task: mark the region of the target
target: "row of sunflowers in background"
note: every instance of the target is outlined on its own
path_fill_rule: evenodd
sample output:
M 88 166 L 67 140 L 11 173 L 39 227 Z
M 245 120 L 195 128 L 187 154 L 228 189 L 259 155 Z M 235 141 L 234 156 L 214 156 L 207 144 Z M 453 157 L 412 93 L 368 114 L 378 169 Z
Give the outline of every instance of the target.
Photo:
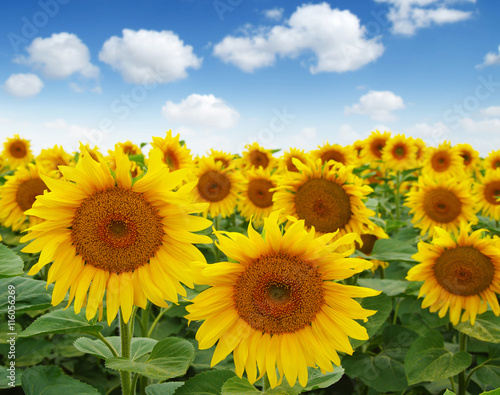
M 310 152 L 293 147 L 284 152 L 267 149 L 256 143 L 246 146 L 241 156 L 212 149 L 206 156 L 194 158 L 184 143 L 169 131 L 165 137 L 153 137 L 149 152 L 127 140 L 106 153 L 81 144 L 79 152 L 69 154 L 61 147 L 48 148 L 34 158 L 28 141 L 17 136 L 6 140 L 0 159 L 0 315 L 1 388 L 17 387 L 18 393 L 41 394 L 49 385 L 55 392 L 71 384 L 81 394 L 252 394 L 346 394 L 404 393 L 409 394 L 477 394 L 500 388 L 500 224 L 500 149 L 483 158 L 468 144 L 428 146 L 422 140 L 378 131 L 350 146 L 325 144 Z M 15 334 L 14 373 L 9 355 L 12 345 L 7 334 Z M 9 294 L 15 298 L 15 314 L 9 307 Z

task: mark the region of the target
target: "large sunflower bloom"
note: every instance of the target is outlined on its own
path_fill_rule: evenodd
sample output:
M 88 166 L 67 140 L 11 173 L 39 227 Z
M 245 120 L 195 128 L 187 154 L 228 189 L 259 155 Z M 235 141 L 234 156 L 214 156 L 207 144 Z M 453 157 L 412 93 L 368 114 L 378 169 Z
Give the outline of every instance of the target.
M 69 304 L 73 301 L 75 313 L 79 313 L 83 306 L 87 305 L 86 314 L 87 319 L 94 317 L 106 294 L 108 324 L 114 320 L 120 307 L 125 323 L 129 320 L 133 305 L 145 308 L 148 299 L 158 306 L 167 307 L 166 300 L 177 302 L 177 294 L 187 295 L 181 283 L 193 287 L 192 276 L 196 270 L 192 262 L 204 261 L 204 257 L 192 243 L 210 243 L 211 238 L 191 233 L 205 228 L 212 223 L 202 217 L 188 215 L 203 210 L 206 204 L 192 204 L 191 190 L 196 183 L 183 184 L 187 171 L 183 170 L 172 172 L 164 165 L 160 150 L 153 150 L 150 156 L 149 170 L 144 176 L 133 183 L 130 174 L 130 161 L 122 151 L 116 151 L 116 172 L 112 173 L 105 161 L 95 162 L 87 152 L 82 146 L 82 154 L 76 168 L 60 166 L 66 180 L 43 179 L 51 191 L 37 198 L 37 203 L 26 213 L 44 219 L 43 223 L 31 227 L 21 242 L 33 241 L 22 250 L 31 253 L 41 252 L 38 263 L 34 265 L 28 274 L 33 275 L 48 263 L 53 261 L 48 272 L 48 283 L 55 283 L 52 296 L 52 305 L 58 305 L 69 291 Z
M 486 171 L 484 176 L 479 175 L 478 182 L 473 184 L 473 191 L 476 196 L 478 208 L 477 206 L 478 211 L 482 210 L 483 215 L 487 216 L 497 221 L 500 220 L 500 167 L 499 169 Z
M 439 311 L 439 316 L 444 317 L 449 309 L 450 320 L 454 325 L 458 324 L 461 316 L 463 322 L 469 320 L 473 326 L 477 315 L 486 311 L 488 302 L 495 315 L 500 315 L 500 308 L 496 293 L 500 293 L 500 250 L 493 240 L 489 238 L 481 238 L 483 230 L 477 230 L 469 235 L 469 225 L 461 223 L 459 236 L 453 239 L 447 231 L 439 227 L 435 227 L 435 235 L 431 243 L 419 242 L 418 247 L 419 252 L 412 257 L 420 263 L 409 270 L 407 279 L 411 281 L 424 281 L 419 293 L 419 297 L 426 295 L 422 303 L 422 308 L 430 307 L 431 312 Z
M 416 167 L 416 158 L 418 147 L 413 143 L 412 139 L 406 138 L 405 135 L 398 135 L 388 140 L 382 152 L 382 160 L 386 169 L 393 171 L 401 171 L 410 169 Z
M 193 163 L 192 157 L 190 151 L 186 148 L 185 144 L 181 144 L 179 140 L 180 136 L 178 133 L 174 138 L 170 129 L 166 134 L 166 138 L 157 137 L 153 137 L 152 148 L 159 148 L 162 153 L 162 159 L 172 171 L 180 169 L 183 169 L 192 167 Z
M 416 227 L 421 229 L 421 234 L 423 235 L 428 232 L 432 237 L 434 226 L 439 226 L 450 232 L 457 232 L 461 222 L 464 221 L 473 224 L 477 223 L 478 220 L 475 214 L 475 199 L 471 192 L 471 185 L 469 179 L 459 179 L 454 177 L 446 178 L 442 176 L 435 178 L 428 175 L 422 175 L 419 178 L 415 188 L 408 192 L 405 205 L 411 209 L 409 214 L 413 214 L 412 222 Z
M 29 163 L 27 167 L 19 167 L 12 176 L 6 176 L 7 182 L 0 187 L 0 223 L 6 227 L 10 227 L 15 231 L 21 230 L 41 222 L 41 219 L 33 215 L 28 215 L 24 212 L 31 208 L 37 196 L 42 195 L 48 189 L 46 184 L 40 176 L 48 174 L 55 177 L 55 172 L 46 172 L 42 166 Z M 28 223 L 25 221 L 29 219 Z
M 453 176 L 457 176 L 463 173 L 465 168 L 459 150 L 451 146 L 450 142 L 442 142 L 437 148 L 431 147 L 427 148 L 426 155 L 423 162 L 422 174 L 427 174 L 433 177 L 437 177 L 441 175 L 444 175 L 448 177 Z
M 332 144 L 326 143 L 321 146 L 318 146 L 318 149 L 310 152 L 314 160 L 321 159 L 324 164 L 331 160 L 342 164 L 346 166 L 351 166 L 356 165 L 356 154 L 354 150 L 349 146 L 345 147 L 338 144 Z
M 370 267 L 370 263 L 364 260 L 348 257 L 353 251 L 353 247 L 342 253 L 338 252 L 338 246 L 352 246 L 355 235 L 349 233 L 330 245 L 333 233 L 315 239 L 314 230 L 306 231 L 304 221 L 297 221 L 282 235 L 278 222 L 279 212 L 273 212 L 264 222 L 264 238 L 249 225 L 247 237 L 237 232 L 216 232 L 219 242 L 219 248 L 234 261 L 209 264 L 202 272 L 204 282 L 212 287 L 198 295 L 187 308 L 190 314 L 185 317 L 189 320 L 205 320 L 196 334 L 200 349 L 210 348 L 217 343 L 211 363 L 212 367 L 233 352 L 236 374 L 241 377 L 245 370 L 249 381 L 253 382 L 267 373 L 271 387 L 275 387 L 284 376 L 292 387 L 298 380 L 302 387 L 306 385 L 308 377 L 307 367 L 318 367 L 325 371 L 333 371 L 332 362 L 339 366 L 340 360 L 337 351 L 352 354 L 353 350 L 348 338 L 368 339 L 367 331 L 355 319 L 365 320 L 376 311 L 363 309 L 353 298 L 378 295 L 378 291 L 366 288 L 343 285 L 333 281 L 347 278 Z
M 21 138 L 17 134 L 12 138 L 7 138 L 7 140 L 4 144 L 4 149 L 2 153 L 6 163 L 5 164 L 9 166 L 11 170 L 13 170 L 19 167 L 27 164 L 33 160 L 33 155 L 31 150 L 29 141 Z
M 382 159 L 382 153 L 385 146 L 391 136 L 390 132 L 384 132 L 382 133 L 377 130 L 376 132 L 371 132 L 370 136 L 365 140 L 365 146 L 362 151 L 363 159 L 364 163 L 370 163 L 374 161 L 378 161 Z

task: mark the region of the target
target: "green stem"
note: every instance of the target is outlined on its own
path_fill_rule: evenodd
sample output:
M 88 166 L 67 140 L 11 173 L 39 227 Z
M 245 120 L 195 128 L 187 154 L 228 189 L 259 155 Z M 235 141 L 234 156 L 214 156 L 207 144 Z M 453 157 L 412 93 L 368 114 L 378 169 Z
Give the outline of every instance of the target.
M 150 327 L 146 337 L 150 338 L 152 334 L 154 330 L 154 329 L 162 316 L 168 311 L 170 307 L 168 308 L 162 308 Z M 171 306 L 173 306 L 172 304 Z
M 121 357 L 126 359 L 130 359 L 131 334 L 130 327 L 132 326 L 133 318 L 132 316 L 127 325 L 124 321 L 121 312 L 119 312 L 120 326 L 121 350 Z M 120 370 L 121 383 L 122 387 L 122 395 L 132 395 L 131 376 L 130 372 Z
M 141 378 L 144 376 L 142 376 L 137 373 L 135 373 L 132 380 L 132 394 L 135 394 L 136 392 L 136 390 L 137 382 L 140 376 Z
M 394 310 L 394 314 L 392 324 L 394 325 L 398 324 L 397 323 L 398 314 L 401 302 L 401 299 L 398 299 L 395 306 Z
M 97 333 L 99 334 L 95 335 L 98 339 L 102 341 L 108 348 L 114 357 L 118 357 L 119 356 L 116 350 L 115 349 L 106 339 L 101 333 Z
M 467 387 L 466 383 L 465 368 L 464 371 L 460 372 L 458 376 L 458 395 L 465 395 Z M 467 338 L 465 334 L 461 332 L 459 332 L 459 350 L 462 351 L 466 352 L 467 350 Z
M 149 380 L 148 377 L 144 376 L 141 375 L 140 378 L 140 382 L 139 380 L 140 386 L 140 394 L 142 395 L 146 395 L 146 388 L 149 384 Z
M 397 171 L 396 184 L 395 198 L 396 208 L 396 220 L 399 221 L 400 219 L 400 186 L 401 182 L 400 171 Z
M 473 374 L 478 370 L 489 363 L 492 360 L 490 359 L 487 360 L 470 370 L 466 377 L 465 386 L 467 389 Z
M 263 377 L 263 392 L 264 392 L 271 388 L 271 386 L 266 372 Z
M 379 273 L 381 279 L 385 279 L 385 269 L 381 266 L 380 266 L 376 269 L 380 272 Z
M 141 313 L 141 323 L 140 321 L 141 329 L 141 335 L 142 337 L 146 337 L 148 332 L 149 319 L 149 315 L 151 307 L 151 304 L 148 300 L 147 303 L 146 309 L 144 309 Z
M 453 378 L 454 377 L 450 377 L 451 387 L 452 390 L 455 394 L 456 392 L 455 384 Z

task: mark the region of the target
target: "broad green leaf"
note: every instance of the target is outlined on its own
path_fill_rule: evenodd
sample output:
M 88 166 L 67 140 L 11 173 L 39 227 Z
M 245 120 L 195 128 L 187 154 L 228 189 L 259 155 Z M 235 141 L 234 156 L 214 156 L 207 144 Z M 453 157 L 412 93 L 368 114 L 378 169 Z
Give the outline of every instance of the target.
M 410 284 L 410 282 L 401 280 L 382 279 L 370 278 L 358 278 L 358 285 L 370 288 L 381 291 L 385 294 L 389 296 L 394 296 L 404 294 L 406 290 Z
M 0 243 L 0 278 L 7 278 L 22 275 L 24 272 L 24 263 L 20 257 L 12 251 L 5 245 Z
M 378 311 L 373 315 L 368 317 L 368 322 L 360 322 L 360 324 L 366 328 L 369 336 L 371 338 L 386 321 L 390 314 L 392 310 L 392 300 L 389 296 L 382 294 L 373 297 L 363 298 L 361 302 L 362 307 L 368 309 Z M 353 348 L 359 347 L 362 344 L 366 342 L 366 340 L 362 340 L 352 339 L 351 342 Z
M 86 337 L 80 337 L 72 344 L 80 351 L 89 354 L 91 354 L 103 359 L 107 359 L 113 357 L 110 349 L 99 339 L 94 340 Z M 158 341 L 150 338 L 133 338 L 131 342 L 131 359 L 136 360 L 142 356 L 151 352 L 151 351 Z M 112 337 L 106 337 L 106 339 L 113 347 L 120 356 L 121 350 L 121 339 L 117 336 Z
M 489 389 L 500 388 L 500 366 L 487 364 L 480 367 L 474 374 L 476 379 L 475 381 L 481 384 L 483 390 Z
M 456 393 L 447 389 L 446 390 L 443 395 L 456 395 Z
M 213 370 L 211 371 L 201 373 L 191 378 L 175 391 L 173 395 L 221 395 L 222 388 L 225 382 L 236 375 L 232 370 Z
M 372 252 L 368 258 L 371 259 L 375 259 L 383 261 L 396 261 L 415 262 L 412 257 L 417 251 L 416 247 L 407 243 L 402 243 L 398 240 L 390 239 L 378 239 L 375 243 Z
M 457 330 L 477 339 L 488 342 L 496 343 L 500 343 L 500 317 L 496 317 L 490 310 L 476 317 L 475 325 L 471 325 L 469 321 L 461 323 L 455 326 Z
M 426 335 L 428 333 L 433 329 L 445 326 L 450 322 L 447 314 L 444 318 L 440 318 L 438 314 L 429 312 L 429 309 L 422 309 L 421 306 L 422 301 L 411 298 L 405 298 L 400 304 L 398 313 L 398 317 L 401 321 L 402 325 L 409 328 L 422 336 Z
M 347 356 L 342 359 L 342 364 L 348 376 L 352 378 L 359 378 L 363 383 L 379 392 L 401 391 L 407 389 L 408 385 L 405 374 L 405 370 L 402 363 L 392 358 L 387 352 L 384 351 L 375 356 L 355 352 L 353 356 Z
M 405 368 L 409 386 L 410 385 L 426 381 L 433 381 L 454 376 L 468 367 L 471 363 L 471 357 L 468 353 L 461 351 L 455 354 L 444 348 L 444 343 L 442 335 L 437 331 L 433 331 L 424 336 L 415 340 L 408 351 L 405 360 Z
M 231 378 L 224 383 L 222 387 L 221 394 L 224 395 L 243 395 L 260 394 L 261 392 L 254 387 L 246 378 L 241 378 L 236 376 Z
M 51 305 L 51 296 L 53 285 L 49 285 L 48 289 L 45 289 L 47 285 L 45 281 L 35 280 L 29 277 L 14 277 L 10 278 L 0 279 L 0 314 L 6 313 L 9 306 L 9 290 L 8 286 L 11 285 L 15 287 L 15 300 L 16 314 L 32 310 L 48 309 Z
M 490 391 L 486 392 L 483 392 L 479 395 L 500 395 L 500 388 Z
M 409 349 L 414 340 L 419 337 L 417 333 L 408 328 L 403 327 L 398 325 L 392 325 L 392 324 L 385 327 L 382 335 L 385 345 L 385 349 Z
M 22 375 L 22 386 L 26 395 L 59 395 L 63 394 L 94 395 L 100 394 L 97 390 L 88 384 L 84 383 L 64 374 L 59 367 L 50 365 L 48 366 L 35 366 L 25 370 Z
M 13 370 L 10 370 L 10 367 L 0 366 L 0 389 L 6 389 L 13 388 L 12 385 L 17 386 L 21 386 L 21 379 L 23 371 L 18 369 L 13 368 Z M 9 364 L 9 361 L 5 362 Z
M 21 337 L 27 337 L 46 334 L 81 333 L 95 334 L 99 333 L 103 326 L 98 324 L 94 324 L 88 321 L 85 317 L 85 311 L 83 310 L 78 315 L 74 313 L 73 309 L 71 308 L 64 310 L 56 310 L 43 315 L 36 320 L 27 328 L 18 335 Z
M 302 392 L 302 387 L 298 383 L 293 387 L 291 387 L 288 383 L 285 378 L 284 378 L 281 385 L 278 386 L 274 388 L 266 390 L 264 393 L 266 395 L 298 395 Z
M 123 370 L 141 374 L 148 377 L 161 380 L 166 380 L 170 378 L 181 376 L 185 374 L 194 356 L 194 347 L 189 341 L 178 338 L 167 338 L 157 343 L 153 348 L 147 361 L 130 360 L 120 357 L 116 357 L 108 358 L 105 363 L 106 367 L 116 370 Z
M 51 355 L 56 346 L 54 343 L 42 338 L 22 338 L 16 339 L 15 346 L 15 361 L 17 367 L 30 366 L 37 364 L 43 361 L 43 360 Z M 7 356 L 9 351 L 10 344 L 2 344 L 0 347 L 0 354 Z
M 154 384 L 147 386 L 145 390 L 147 395 L 173 395 L 177 388 L 181 387 L 185 383 L 183 382 L 167 382 L 169 383 Z
M 344 369 L 341 367 L 337 367 L 335 366 L 333 372 L 327 372 L 323 374 L 320 369 L 316 369 L 308 368 L 309 378 L 306 386 L 302 391 L 310 391 L 322 388 L 326 388 L 332 385 L 341 379 L 344 373 Z

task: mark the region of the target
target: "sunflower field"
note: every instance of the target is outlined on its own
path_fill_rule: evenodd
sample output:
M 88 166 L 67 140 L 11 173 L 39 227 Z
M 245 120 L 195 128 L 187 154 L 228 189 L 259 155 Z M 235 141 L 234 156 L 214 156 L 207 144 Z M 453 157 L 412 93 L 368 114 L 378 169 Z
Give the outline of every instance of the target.
M 121 142 L 106 153 L 81 143 L 78 152 L 69 153 L 59 146 L 44 149 L 34 157 L 28 140 L 16 135 L 4 140 L 0 160 L 0 388 L 7 393 L 18 394 L 186 395 L 317 394 L 500 394 L 500 149 L 483 158 L 469 145 L 444 143 L 432 148 L 419 139 L 377 131 L 350 146 L 325 143 L 309 153 L 299 148 L 270 149 L 253 142 L 239 155 L 212 149 L 203 157 L 194 157 L 180 136 L 170 132 L 147 143 Z

